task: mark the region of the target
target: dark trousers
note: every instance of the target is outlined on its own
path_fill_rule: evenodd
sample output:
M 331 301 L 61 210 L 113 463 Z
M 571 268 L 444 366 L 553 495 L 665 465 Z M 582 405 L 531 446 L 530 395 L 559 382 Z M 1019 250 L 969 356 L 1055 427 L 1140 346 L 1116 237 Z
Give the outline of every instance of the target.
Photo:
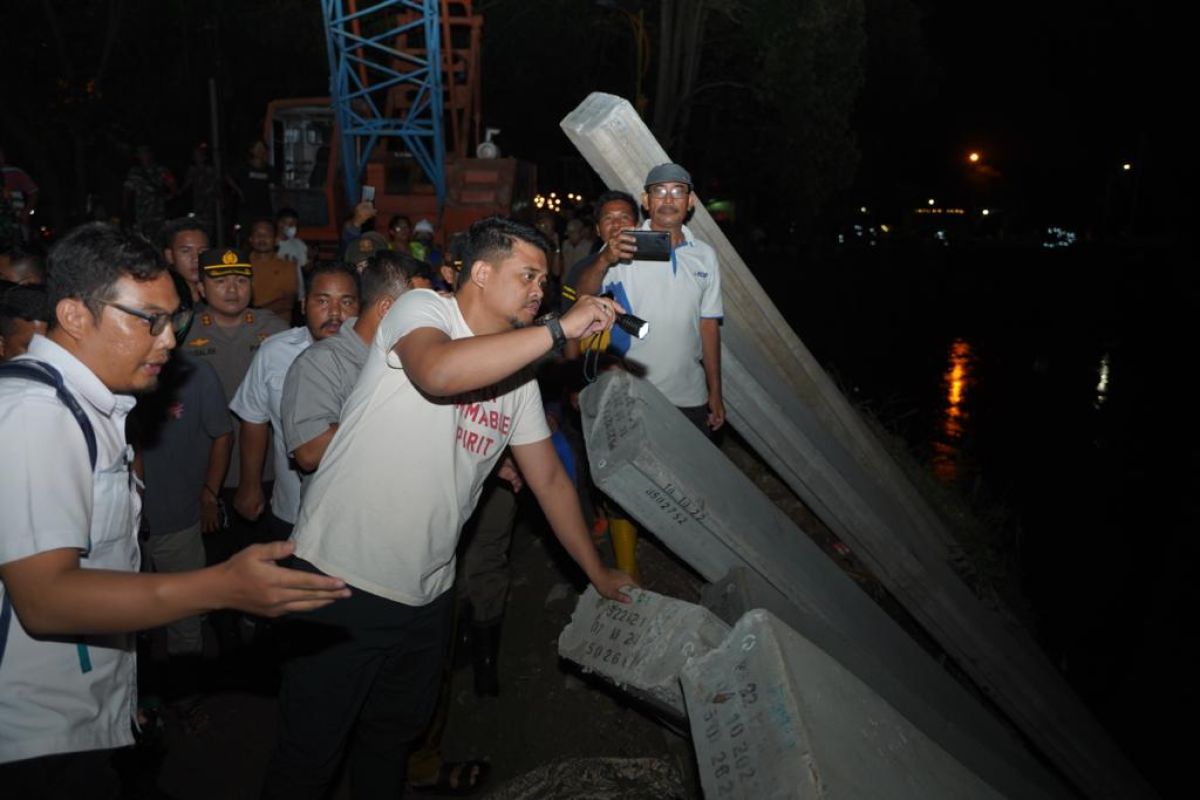
M 709 428 L 707 420 L 709 412 L 708 405 L 702 405 L 693 407 L 677 407 L 684 415 L 688 420 L 711 440 L 715 441 L 717 432 Z
M 323 797 L 337 775 L 342 756 L 346 752 L 353 798 L 397 798 L 405 792 L 408 748 L 422 733 L 433 712 L 451 628 L 454 592 L 448 591 L 426 606 L 412 608 L 353 588 L 352 596 L 310 613 L 296 616 L 283 633 L 288 656 L 284 662 L 279 701 L 278 735 L 262 797 L 295 800 Z M 291 567 L 319 571 L 303 560 L 293 559 Z
M 120 792 L 120 782 L 111 762 L 115 750 L 105 749 L 48 755 L 0 765 L 0 796 L 24 800 L 79 800 L 83 798 L 101 800 L 116 798 Z

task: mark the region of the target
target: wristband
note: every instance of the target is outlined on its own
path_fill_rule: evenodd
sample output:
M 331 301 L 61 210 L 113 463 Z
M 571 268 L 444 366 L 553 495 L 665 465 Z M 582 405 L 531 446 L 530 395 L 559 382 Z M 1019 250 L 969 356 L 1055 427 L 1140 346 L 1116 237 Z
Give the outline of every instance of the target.
M 553 341 L 552 349 L 558 351 L 562 350 L 565 345 L 567 340 L 557 314 L 552 312 L 542 316 L 536 320 L 536 324 L 544 326 L 550 331 Z

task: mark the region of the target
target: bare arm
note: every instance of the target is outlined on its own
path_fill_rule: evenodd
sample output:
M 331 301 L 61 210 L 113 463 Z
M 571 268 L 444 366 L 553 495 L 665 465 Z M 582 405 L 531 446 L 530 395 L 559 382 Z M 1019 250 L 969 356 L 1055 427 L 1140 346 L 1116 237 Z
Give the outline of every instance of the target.
M 297 447 L 292 454 L 298 466 L 306 473 L 311 473 L 317 469 L 324 454 L 332 440 L 338 428 L 338 423 L 333 423 L 325 431 L 307 442 Z
M 269 439 L 269 423 L 255 423 L 241 420 L 239 440 L 240 462 L 240 480 L 235 497 L 234 504 L 236 511 L 248 520 L 258 519 L 265 507 L 262 479 Z
M 553 338 L 548 329 L 541 325 L 511 331 L 452 340 L 444 331 L 429 327 L 415 329 L 402 337 L 393 348 L 413 383 L 429 396 L 446 397 L 493 385 L 503 380 L 547 352 L 553 344 Z M 575 304 L 559 321 L 568 340 L 610 328 L 621 306 L 610 300 L 592 297 L 580 297 Z
M 709 410 L 708 423 L 711 430 L 718 430 L 725 423 L 725 411 L 723 402 L 721 372 L 720 320 L 703 317 L 700 321 L 700 331 L 702 350 L 702 360 L 708 391 L 708 406 Z
M 619 590 L 623 587 L 636 586 L 636 582 L 627 574 L 604 566 L 587 530 L 578 502 L 574 487 L 555 451 L 549 438 L 531 444 L 512 446 L 511 451 L 528 486 L 536 497 L 557 538 L 584 572 L 600 594 L 610 599 L 629 602 L 629 598 Z
M 350 593 L 339 579 L 279 567 L 273 562 L 292 553 L 292 543 L 280 542 L 248 547 L 226 562 L 201 570 L 179 573 L 138 573 L 80 568 L 78 551 L 72 547 L 50 550 L 0 566 L 0 575 L 22 625 L 34 635 L 120 633 L 159 626 L 174 620 L 220 608 L 234 608 L 266 616 L 316 609 Z

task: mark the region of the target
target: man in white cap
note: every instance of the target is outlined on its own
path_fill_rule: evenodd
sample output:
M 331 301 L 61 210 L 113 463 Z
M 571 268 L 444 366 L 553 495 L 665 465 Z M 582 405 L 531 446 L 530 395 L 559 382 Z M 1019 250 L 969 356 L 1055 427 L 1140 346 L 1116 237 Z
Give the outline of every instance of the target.
M 425 261 L 435 268 L 440 267 L 442 260 L 442 253 L 434 244 L 435 229 L 432 223 L 426 219 L 420 219 L 413 228 L 413 241 L 409 243 L 412 254 L 419 259 Z
M 723 315 L 719 265 L 714 249 L 695 239 L 685 223 L 696 202 L 689 173 L 680 165 L 669 163 L 656 166 L 648 173 L 641 202 L 648 216 L 640 228 L 670 233 L 670 259 L 665 261 L 638 260 L 632 237 L 617 232 L 605 246 L 609 252 L 631 253 L 633 258 L 599 258 L 581 271 L 574 285 L 579 295 L 608 293 L 629 312 L 651 322 L 650 333 L 643 339 L 634 338 L 616 326 L 612 330 L 610 348 L 646 368 L 645 377 L 703 431 L 711 435 L 725 423 L 720 366 L 720 325 Z

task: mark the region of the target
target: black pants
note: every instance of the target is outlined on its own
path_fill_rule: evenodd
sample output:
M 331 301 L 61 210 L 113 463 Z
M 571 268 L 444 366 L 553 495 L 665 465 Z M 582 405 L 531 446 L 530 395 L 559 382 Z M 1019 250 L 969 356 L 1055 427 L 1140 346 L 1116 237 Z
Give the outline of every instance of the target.
M 684 415 L 688 420 L 711 440 L 715 441 L 717 432 L 709 428 L 707 421 L 709 410 L 707 405 L 691 407 L 677 407 Z
M 410 607 L 353 588 L 352 596 L 310 613 L 296 616 L 283 633 L 287 652 L 280 691 L 278 737 L 265 782 L 263 798 L 322 798 L 336 776 L 344 750 L 347 756 L 353 798 L 397 798 L 404 794 L 409 746 L 421 735 L 435 707 L 441 670 L 446 657 L 453 610 L 453 591 L 448 591 L 426 606 Z M 290 566 L 317 572 L 311 564 L 295 558 Z
M 83 798 L 102 800 L 118 797 L 120 790 L 120 782 L 111 762 L 115 750 L 105 749 L 48 755 L 0 765 L 0 796 L 24 800 L 79 800 Z

